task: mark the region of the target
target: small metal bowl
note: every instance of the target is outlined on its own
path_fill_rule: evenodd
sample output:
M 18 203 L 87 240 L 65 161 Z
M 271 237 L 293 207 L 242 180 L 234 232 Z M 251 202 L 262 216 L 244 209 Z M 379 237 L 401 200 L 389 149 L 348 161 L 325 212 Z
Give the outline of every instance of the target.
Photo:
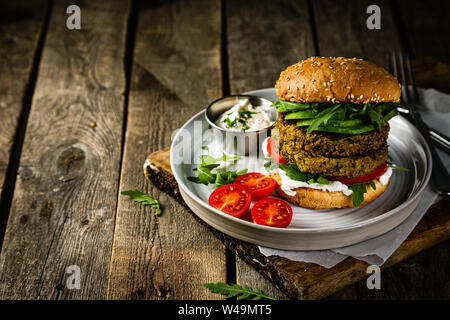
M 218 99 L 212 102 L 207 108 L 205 114 L 205 118 L 213 130 L 217 130 L 224 140 L 224 150 L 227 154 L 245 156 L 256 155 L 260 154 L 262 143 L 270 134 L 273 124 L 265 128 L 253 131 L 235 131 L 222 128 L 215 124 L 216 119 L 225 112 L 230 109 L 241 100 L 246 99 L 255 107 L 260 106 L 271 106 L 272 102 L 266 99 L 255 96 L 247 95 L 230 95 Z M 278 115 L 274 107 L 270 114 L 271 120 L 277 121 Z

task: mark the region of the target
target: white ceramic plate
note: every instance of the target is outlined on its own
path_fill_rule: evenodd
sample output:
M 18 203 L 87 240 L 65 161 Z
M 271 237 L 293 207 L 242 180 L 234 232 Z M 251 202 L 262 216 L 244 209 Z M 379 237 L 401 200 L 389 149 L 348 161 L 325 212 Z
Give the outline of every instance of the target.
M 174 137 L 171 148 L 170 160 L 173 172 L 183 198 L 194 213 L 211 226 L 233 237 L 256 244 L 279 249 L 296 250 L 317 250 L 341 247 L 357 243 L 380 235 L 394 228 L 409 216 L 417 205 L 424 188 L 428 182 L 431 172 L 431 157 L 425 141 L 416 128 L 401 116 L 394 117 L 390 122 L 391 129 L 388 140 L 389 153 L 396 165 L 410 169 L 410 172 L 394 170 L 390 183 L 383 195 L 374 201 L 361 207 L 349 209 L 310 210 L 292 205 L 294 213 L 292 221 L 286 229 L 257 225 L 228 215 L 208 205 L 208 197 L 214 188 L 189 182 L 186 177 L 194 175 L 193 170 L 198 164 L 180 160 L 180 155 L 186 156 L 188 151 L 192 160 L 198 159 L 202 146 L 209 146 L 212 150 L 218 148 L 215 140 L 192 139 L 188 144 L 186 133 L 192 137 L 194 133 L 209 128 L 202 111 L 189 120 Z M 254 171 L 264 172 L 262 160 L 257 165 L 244 163 L 249 160 L 242 157 L 234 167 L 240 169 L 249 168 L 249 172 Z M 262 97 L 273 101 L 277 99 L 273 88 L 244 93 Z

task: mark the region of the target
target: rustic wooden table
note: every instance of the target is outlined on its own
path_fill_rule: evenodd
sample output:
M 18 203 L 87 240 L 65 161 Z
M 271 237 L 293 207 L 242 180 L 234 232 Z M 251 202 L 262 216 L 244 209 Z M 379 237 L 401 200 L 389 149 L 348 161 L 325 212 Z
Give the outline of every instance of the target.
M 414 54 L 419 84 L 450 92 L 448 81 L 439 82 L 428 70 L 443 70 L 438 79 L 448 79 L 450 45 L 448 16 L 450 5 L 448 1 L 333 1 L 329 0 L 225 1 L 75 1 L 17 0 L 0 4 L 0 196 L 0 299 L 187 299 L 222 298 L 201 286 L 206 282 L 237 282 L 260 288 L 267 294 L 284 299 L 283 294 L 251 267 L 237 257 L 190 215 L 180 204 L 144 180 L 142 166 L 147 155 L 170 144 L 171 133 L 210 101 L 223 95 L 273 86 L 281 70 L 303 58 L 314 55 L 362 57 L 384 66 L 387 50 L 406 50 Z M 331 298 L 349 299 L 450 298 L 450 242 L 445 242 L 383 271 L 383 290 L 367 290 L 364 280 L 335 294 Z M 119 192 L 128 189 L 139 189 L 158 198 L 163 207 L 161 216 L 155 217 L 152 211 L 119 196 Z M 66 26 L 66 7 L 77 3 L 81 9 L 81 30 L 69 30 Z M 381 30 L 367 30 L 367 7 L 375 2 L 381 9 Z M 79 290 L 68 290 L 66 268 L 71 265 L 80 266 L 82 282 Z

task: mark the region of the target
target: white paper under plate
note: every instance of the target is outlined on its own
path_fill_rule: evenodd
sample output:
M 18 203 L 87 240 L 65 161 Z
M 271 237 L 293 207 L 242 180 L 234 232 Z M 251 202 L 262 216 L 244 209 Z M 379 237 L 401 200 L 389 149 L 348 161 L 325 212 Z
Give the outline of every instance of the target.
M 288 228 L 284 229 L 261 226 L 227 215 L 213 208 L 208 205 L 208 198 L 214 188 L 193 183 L 187 180 L 188 176 L 195 175 L 193 171 L 195 164 L 185 164 L 177 165 L 175 159 L 183 146 L 183 142 L 179 135 L 175 136 L 171 149 L 171 162 L 174 175 L 180 187 L 182 195 L 187 203 L 198 216 L 213 227 L 225 233 L 237 238 L 260 245 L 279 249 L 298 250 L 317 250 L 341 247 L 349 245 L 378 236 L 390 230 L 406 219 L 416 206 L 420 195 L 428 181 L 431 172 L 429 151 L 421 135 L 407 120 L 398 116 L 390 121 L 391 129 L 388 141 L 390 155 L 398 166 L 409 168 L 411 172 L 394 170 L 390 183 L 383 195 L 374 201 L 359 208 L 348 209 L 311 210 L 292 205 L 294 216 Z M 258 160 L 247 157 L 241 157 L 233 168 L 240 170 L 247 168 L 251 171 L 266 173 L 262 157 Z M 197 159 L 202 151 L 201 146 L 209 146 L 211 155 L 220 156 L 222 151 L 220 144 L 215 141 L 202 141 L 198 138 L 192 147 L 193 159 Z M 201 121 L 203 129 L 207 127 L 203 111 L 188 121 L 183 128 L 192 133 L 194 129 L 194 121 Z M 277 99 L 273 88 L 246 93 L 256 95 L 273 100 Z

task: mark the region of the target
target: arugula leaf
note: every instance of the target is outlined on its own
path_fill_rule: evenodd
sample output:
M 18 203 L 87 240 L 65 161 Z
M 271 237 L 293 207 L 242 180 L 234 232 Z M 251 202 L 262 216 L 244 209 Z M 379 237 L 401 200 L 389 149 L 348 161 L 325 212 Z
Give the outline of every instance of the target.
M 366 186 L 363 182 L 363 184 L 358 184 L 350 185 L 347 187 L 353 191 L 352 199 L 353 207 L 358 207 L 364 200 L 364 195 L 367 191 Z
M 282 170 L 285 171 L 286 175 L 290 178 L 297 181 L 301 181 L 306 182 L 307 178 L 307 175 L 304 173 L 299 171 L 295 165 L 291 164 L 292 165 L 280 163 L 279 165 Z
M 337 104 L 327 108 L 319 113 L 311 124 L 307 129 L 307 133 L 310 133 L 315 130 L 321 125 L 327 123 L 330 118 L 334 115 L 341 106 L 341 104 Z
M 144 205 L 148 205 L 153 206 L 151 207 L 155 209 L 155 216 L 159 216 L 160 207 L 159 203 L 157 200 L 150 196 L 138 190 L 127 190 L 121 192 L 122 195 L 126 195 L 130 197 L 134 201 L 140 203 Z
M 235 171 L 217 172 L 216 177 L 215 183 L 215 187 L 216 189 L 224 185 L 228 184 L 232 184 L 237 177 L 246 173 L 247 173 L 248 169 L 246 169 L 239 171 L 240 172 Z
M 378 109 L 369 108 L 369 109 L 367 112 L 371 121 L 374 125 L 377 125 L 379 130 L 381 130 L 381 127 L 384 122 L 382 116 L 382 114 L 375 111 Z
M 409 172 L 412 170 L 406 168 L 400 167 L 397 166 L 393 164 L 393 161 L 390 155 L 388 155 L 387 164 L 387 166 L 391 168 L 391 169 L 404 171 Z
M 309 184 L 315 183 L 324 184 L 329 184 L 329 181 L 322 175 L 318 174 L 306 173 L 299 171 L 296 165 L 294 164 L 281 164 L 280 162 L 279 167 L 285 172 L 288 177 L 294 180 L 299 181 L 305 182 Z
M 272 106 L 277 107 L 277 112 L 284 112 L 297 111 L 301 110 L 308 109 L 312 106 L 308 103 L 297 103 L 280 100 L 276 100 L 272 105 Z
M 274 169 L 277 165 L 270 157 L 269 158 L 265 158 L 265 161 L 264 166 L 266 170 L 267 171 L 269 172 Z
M 272 300 L 276 300 L 276 298 L 269 296 L 264 295 L 261 290 L 262 289 L 257 288 L 255 292 L 247 284 L 243 287 L 237 284 L 228 284 L 220 282 L 216 283 L 206 283 L 202 285 L 207 288 L 212 292 L 221 294 L 226 296 L 227 300 L 228 299 L 236 296 L 238 300 L 249 299 L 251 296 L 253 300 L 267 299 Z
M 243 174 L 247 172 L 247 169 L 238 172 L 236 171 L 219 171 L 213 174 L 212 170 L 220 166 L 219 161 L 223 161 L 225 162 L 238 160 L 240 158 L 237 156 L 229 156 L 223 153 L 221 157 L 216 158 L 209 155 L 210 154 L 200 156 L 201 163 L 193 170 L 197 172 L 197 176 L 187 177 L 188 180 L 195 183 L 207 185 L 211 184 L 215 184 L 215 189 L 223 185 L 232 183 L 238 176 Z
M 321 176 L 317 177 L 316 181 L 317 183 L 326 185 L 329 184 L 329 180 L 324 177 L 325 176 L 319 175 Z
M 392 164 L 388 164 L 387 166 L 391 168 L 391 169 L 404 171 L 406 172 L 410 172 L 411 170 L 407 168 L 399 167 Z

